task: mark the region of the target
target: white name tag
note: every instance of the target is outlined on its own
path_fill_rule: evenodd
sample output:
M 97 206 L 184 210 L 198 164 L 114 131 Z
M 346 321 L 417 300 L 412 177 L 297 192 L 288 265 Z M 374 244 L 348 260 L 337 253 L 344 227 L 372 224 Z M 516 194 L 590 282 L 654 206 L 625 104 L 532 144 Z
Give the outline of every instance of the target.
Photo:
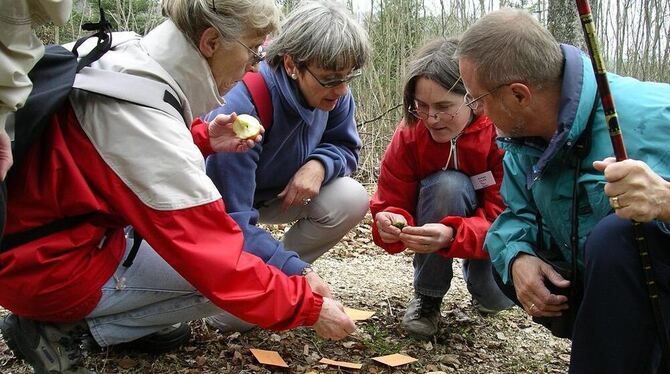
M 486 172 L 472 176 L 470 178 L 475 190 L 479 190 L 493 185 L 496 183 L 491 171 Z

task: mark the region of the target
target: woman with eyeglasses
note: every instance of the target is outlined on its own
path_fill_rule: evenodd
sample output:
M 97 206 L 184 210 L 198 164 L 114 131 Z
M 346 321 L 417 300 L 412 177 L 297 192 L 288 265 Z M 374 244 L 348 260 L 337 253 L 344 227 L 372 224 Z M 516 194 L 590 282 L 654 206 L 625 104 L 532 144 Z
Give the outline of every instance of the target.
M 280 11 L 272 0 L 161 0 L 162 10 L 167 19 L 144 37 L 130 33 L 113 34 L 113 47 L 89 68 L 100 73 L 143 77 L 143 85 L 161 87 L 156 101 L 167 100 L 171 110 L 161 110 L 80 90 L 73 90 L 42 136 L 33 146 L 9 183 L 7 235 L 15 237 L 14 247 L 0 247 L 0 305 L 13 313 L 4 317 L 0 326 L 6 344 L 40 373 L 82 372 L 82 338 L 92 339 L 102 347 L 131 342 L 134 350 L 170 350 L 190 339 L 190 329 L 186 322 L 226 311 L 266 328 L 281 330 L 307 325 L 326 338 L 341 339 L 356 328 L 337 301 L 315 293 L 304 277 L 289 277 L 243 250 L 244 238 L 236 223 L 227 215 L 221 195 L 206 174 L 203 154 L 219 151 L 247 151 L 255 142 L 233 136 L 233 115 L 220 115 L 208 123 L 192 118 L 205 114 L 220 102 L 220 97 L 252 67 L 248 47 L 253 50 L 279 27 Z M 145 240 L 126 238 L 124 229 L 130 225 Z
M 502 175 L 502 152 L 495 144 L 496 133 L 492 122 L 486 117 L 474 111 L 464 103 L 465 89 L 459 76 L 458 63 L 453 57 L 458 40 L 439 38 L 424 45 L 409 64 L 404 89 L 404 117 L 398 126 L 381 162 L 381 169 L 376 192 L 369 203 L 374 222 L 373 235 L 375 243 L 390 253 L 398 253 L 408 249 L 414 252 L 414 285 L 415 295 L 408 305 L 402 324 L 408 333 L 418 338 L 429 339 L 437 333 L 442 300 L 449 289 L 452 277 L 452 258 L 462 258 L 464 276 L 474 304 L 481 313 L 493 313 L 513 306 L 512 302 L 503 295 L 492 278 L 491 264 L 483 246 L 485 235 L 492 222 L 504 208 L 499 192 Z
M 356 170 L 361 143 L 354 118 L 355 106 L 348 84 L 361 74 L 361 69 L 369 58 L 370 50 L 366 32 L 342 5 L 329 1 L 304 1 L 288 15 L 278 36 L 268 43 L 266 62 L 260 63 L 259 70 L 270 97 L 270 103 L 255 102 L 246 85 L 239 83 L 224 97 L 226 103 L 206 117 L 211 118 L 222 113 L 244 113 L 259 117 L 259 113 L 271 107 L 271 126 L 265 133 L 263 142 L 247 153 L 221 153 L 208 157 L 207 172 L 223 196 L 228 211 L 244 232 L 245 248 L 289 275 L 305 275 L 313 289 L 321 295 L 330 296 L 329 287 L 309 265 L 331 248 L 364 217 L 368 206 L 368 195 L 364 187 L 349 176 Z M 252 326 L 225 315 L 207 321 L 222 330 L 245 330 Z M 279 241 L 268 231 L 256 225 L 260 223 L 271 224 L 292 223 Z

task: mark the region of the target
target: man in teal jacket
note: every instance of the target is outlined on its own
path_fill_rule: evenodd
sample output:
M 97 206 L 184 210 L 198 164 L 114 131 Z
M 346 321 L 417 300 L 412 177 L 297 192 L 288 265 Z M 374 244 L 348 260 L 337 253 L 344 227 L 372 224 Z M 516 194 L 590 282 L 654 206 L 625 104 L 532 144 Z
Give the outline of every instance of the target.
M 633 239 L 631 219 L 642 222 L 660 291 L 662 315 L 670 322 L 670 133 L 670 85 L 645 82 L 609 74 L 609 78 L 630 160 L 615 162 L 603 111 L 598 98 L 595 77 L 590 59 L 574 46 L 561 45 L 528 12 L 506 9 L 490 13 L 478 21 L 464 35 L 457 51 L 463 80 L 468 90 L 465 103 L 476 111 L 484 111 L 497 125 L 501 146 L 506 150 L 501 193 L 508 207 L 492 225 L 485 242 L 495 268 L 500 287 L 533 317 L 559 334 L 554 323 L 568 321 L 567 336 L 572 338 L 571 373 L 638 373 L 655 372 L 661 360 L 660 347 L 637 249 Z M 574 250 L 578 274 L 570 285 L 569 275 Z

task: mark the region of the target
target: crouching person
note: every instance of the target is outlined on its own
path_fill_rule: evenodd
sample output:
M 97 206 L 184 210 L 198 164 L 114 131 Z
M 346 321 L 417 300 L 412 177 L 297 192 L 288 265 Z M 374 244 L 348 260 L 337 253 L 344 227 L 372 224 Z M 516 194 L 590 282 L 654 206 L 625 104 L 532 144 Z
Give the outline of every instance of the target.
M 260 81 L 269 96 L 267 103 L 257 98 L 245 84 L 240 83 L 225 96 L 225 105 L 210 113 L 208 119 L 222 113 L 251 114 L 268 123 L 262 112 L 271 112 L 271 123 L 263 143 L 246 153 L 219 153 L 207 158 L 207 172 L 223 196 L 228 212 L 244 232 L 245 248 L 288 275 L 305 274 L 322 295 L 328 296 L 331 292 L 328 286 L 309 265 L 337 244 L 343 236 L 359 223 L 367 212 L 369 197 L 364 187 L 349 176 L 356 170 L 361 143 L 354 118 L 355 104 L 348 83 L 359 75 L 368 58 L 370 49 L 366 32 L 343 6 L 331 1 L 304 1 L 286 19 L 278 36 L 270 42 L 267 52 L 267 61 L 259 64 Z M 250 329 L 253 325 L 224 314 L 208 319 L 208 323 L 223 331 L 242 331 Z M 280 241 L 258 224 L 291 224 Z
M 246 46 L 258 47 L 278 25 L 279 11 L 271 0 L 164 0 L 161 5 L 167 20 L 143 38 L 132 37 L 112 49 L 91 66 L 101 70 L 122 71 L 166 84 L 176 95 L 182 109 L 180 119 L 160 110 L 74 89 L 64 107 L 54 115 L 50 125 L 15 170 L 9 184 L 7 238 L 18 238 L 29 232 L 33 239 L 4 247 L 0 255 L 0 305 L 13 312 L 3 320 L 2 333 L 9 346 L 38 372 L 87 372 L 81 365 L 80 339 L 88 335 L 103 347 L 144 339 L 144 343 L 174 347 L 188 337 L 187 321 L 226 312 L 265 328 L 279 330 L 311 325 L 319 335 L 339 340 L 356 328 L 336 301 L 313 292 L 305 276 L 288 276 L 243 250 L 242 231 L 225 212 L 222 198 L 205 173 L 203 154 L 219 151 L 246 151 L 256 143 L 234 138 L 231 123 L 235 116 L 219 116 L 210 123 L 191 121 L 220 103 L 220 96 L 254 66 Z M 145 239 L 135 252 L 123 232 L 130 225 Z
M 398 126 L 382 160 L 377 190 L 370 203 L 374 221 L 373 237 L 376 244 L 390 253 L 397 253 L 407 249 L 414 251 L 414 295 L 401 322 L 407 332 L 419 338 L 431 338 L 438 330 L 441 303 L 451 284 L 453 258 L 463 258 L 463 273 L 474 305 L 480 312 L 493 313 L 510 307 L 514 304 L 501 292 L 492 277 L 490 260 L 483 248 L 484 237 L 492 222 L 504 208 L 499 192 L 502 175 L 502 152 L 495 144 L 495 128 L 487 117 L 476 112 L 464 104 L 465 87 L 460 79 L 457 61 L 452 57 L 459 40 L 440 38 L 426 44 L 410 63 L 404 89 L 404 118 Z
M 491 117 L 501 135 L 501 144 L 506 151 L 502 192 L 507 208 L 493 224 L 485 241 L 496 270 L 495 276 L 505 293 L 538 322 L 550 328 L 553 334 L 572 339 L 570 373 L 663 373 L 670 357 L 662 357 L 662 340 L 668 340 L 667 331 L 658 332 L 631 220 L 637 221 L 645 237 L 660 305 L 658 312 L 667 322 L 670 317 L 670 255 L 668 251 L 670 215 L 670 130 L 670 85 L 636 80 L 611 74 L 608 82 L 617 107 L 629 160 L 615 163 L 607 124 L 608 118 L 602 108 L 592 62 L 576 47 L 559 43 L 529 12 L 505 9 L 492 12 L 481 18 L 464 33 L 458 52 L 462 77 L 472 98 L 469 102 Z

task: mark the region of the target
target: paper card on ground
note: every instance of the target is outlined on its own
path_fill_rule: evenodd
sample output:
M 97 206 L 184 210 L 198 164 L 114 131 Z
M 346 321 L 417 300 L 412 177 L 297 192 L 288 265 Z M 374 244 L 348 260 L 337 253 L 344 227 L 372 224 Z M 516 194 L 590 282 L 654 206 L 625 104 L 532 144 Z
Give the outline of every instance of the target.
M 273 351 L 264 350 L 251 348 L 250 350 L 259 363 L 264 364 L 282 367 L 288 368 L 289 367 L 283 359 L 277 352 Z
M 393 367 L 403 365 L 417 361 L 417 359 L 406 355 L 400 354 L 391 354 L 391 355 L 376 357 L 372 359 L 386 365 Z
M 359 364 L 341 361 L 336 361 L 324 358 L 323 358 L 318 362 L 320 363 L 333 366 L 352 369 L 361 369 L 363 365 Z
M 357 321 L 366 320 L 370 318 L 371 316 L 375 314 L 375 312 L 371 311 L 360 310 L 347 307 L 344 307 L 344 310 L 347 315 L 353 320 Z

